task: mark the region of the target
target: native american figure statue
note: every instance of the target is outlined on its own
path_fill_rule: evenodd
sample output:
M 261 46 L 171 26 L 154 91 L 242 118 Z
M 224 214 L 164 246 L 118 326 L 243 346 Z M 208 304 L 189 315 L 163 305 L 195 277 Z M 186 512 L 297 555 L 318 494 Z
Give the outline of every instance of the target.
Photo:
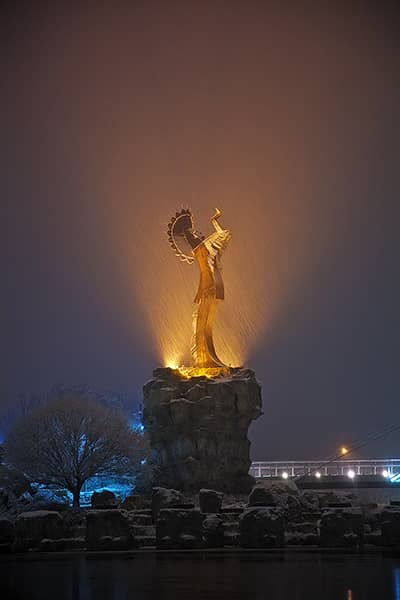
M 221 212 L 218 208 L 211 219 L 215 232 L 206 237 L 194 229 L 193 217 L 189 209 L 183 209 L 173 217 L 168 225 L 168 233 L 169 241 L 177 256 L 191 265 L 196 260 L 200 270 L 200 281 L 198 290 L 194 300 L 198 305 L 193 315 L 193 335 L 191 351 L 195 368 L 216 368 L 227 367 L 218 357 L 213 342 L 212 328 L 216 313 L 218 301 L 224 299 L 224 286 L 222 277 L 221 256 L 231 237 L 231 233 L 221 227 L 218 221 L 221 216 Z

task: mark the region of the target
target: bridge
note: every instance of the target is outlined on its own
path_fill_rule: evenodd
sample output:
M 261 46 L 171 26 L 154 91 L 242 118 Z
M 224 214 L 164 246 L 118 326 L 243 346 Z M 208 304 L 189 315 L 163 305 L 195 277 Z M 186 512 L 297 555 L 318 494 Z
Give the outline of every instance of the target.
M 351 459 L 325 460 L 297 461 L 299 460 L 287 461 L 253 461 L 251 465 L 249 473 L 256 478 L 266 478 L 275 477 L 290 478 L 306 476 L 315 476 L 317 479 L 325 476 L 347 476 L 352 479 L 358 476 L 375 476 L 379 475 L 393 483 L 399 481 L 400 484 L 400 458 L 392 458 L 388 459 L 361 459 L 357 460 Z

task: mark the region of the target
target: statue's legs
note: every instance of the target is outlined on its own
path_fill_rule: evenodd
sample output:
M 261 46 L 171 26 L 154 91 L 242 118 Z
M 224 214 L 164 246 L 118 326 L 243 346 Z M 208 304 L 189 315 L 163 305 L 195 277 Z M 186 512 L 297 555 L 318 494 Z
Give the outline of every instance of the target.
M 209 368 L 224 367 L 224 363 L 218 358 L 214 345 L 212 333 L 212 328 L 216 313 L 218 300 L 212 295 L 208 295 L 201 298 L 198 307 L 193 316 L 193 327 L 194 331 L 192 347 L 192 354 L 195 367 Z

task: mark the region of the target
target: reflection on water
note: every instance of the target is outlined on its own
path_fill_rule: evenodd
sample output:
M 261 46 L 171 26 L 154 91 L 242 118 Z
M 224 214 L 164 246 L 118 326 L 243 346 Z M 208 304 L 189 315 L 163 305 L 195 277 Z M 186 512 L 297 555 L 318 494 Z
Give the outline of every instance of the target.
M 288 553 L 186 553 L 95 555 L 52 556 L 48 558 L 38 554 L 19 557 L 0 557 L 0 598 L 6 600 L 128 600 L 215 600 L 225 598 L 235 600 L 400 600 L 400 558 L 388 557 L 372 554 L 361 556 L 348 554 Z
M 400 568 L 398 567 L 394 569 L 394 599 L 396 600 L 400 600 Z

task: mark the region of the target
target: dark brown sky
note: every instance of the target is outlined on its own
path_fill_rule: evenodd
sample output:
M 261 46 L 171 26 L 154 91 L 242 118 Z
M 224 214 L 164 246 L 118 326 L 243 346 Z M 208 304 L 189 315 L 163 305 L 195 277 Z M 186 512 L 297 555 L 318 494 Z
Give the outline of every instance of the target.
M 169 249 L 163 230 L 171 215 L 183 204 L 191 207 L 204 234 L 215 205 L 224 211 L 223 225 L 232 229 L 233 240 L 224 257 L 227 296 L 219 315 L 218 342 L 222 353 L 254 368 L 263 384 L 265 415 L 252 427 L 253 458 L 322 457 L 388 423 L 400 422 L 398 367 L 400 354 L 398 317 L 399 295 L 400 21 L 395 3 L 381 2 L 203 2 L 61 2 L 9 3 L 2 13 L 0 123 L 1 127 L 2 217 L 2 404 L 13 404 L 19 392 L 42 392 L 57 384 L 87 384 L 97 390 L 109 389 L 137 398 L 152 369 L 173 354 L 184 360 L 197 275 L 194 268 L 179 263 Z M 399 455 L 399 437 L 392 436 L 365 454 Z

